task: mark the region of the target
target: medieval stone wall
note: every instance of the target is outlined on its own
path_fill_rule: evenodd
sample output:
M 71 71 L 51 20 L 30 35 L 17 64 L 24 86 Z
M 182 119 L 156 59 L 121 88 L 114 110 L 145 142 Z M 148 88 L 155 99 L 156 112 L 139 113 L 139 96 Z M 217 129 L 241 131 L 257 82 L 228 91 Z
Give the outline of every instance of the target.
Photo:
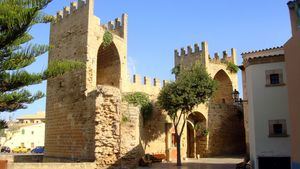
M 145 76 L 143 82 L 139 76 L 135 74 L 132 84 L 128 78 L 127 63 L 127 15 L 123 13 L 122 18 L 118 18 L 105 24 L 101 24 L 99 18 L 94 15 L 94 0 L 79 1 L 57 13 L 57 21 L 51 24 L 50 44 L 52 48 L 49 52 L 49 62 L 58 59 L 70 59 L 79 60 L 87 64 L 85 69 L 69 73 L 59 77 L 48 80 L 47 88 L 45 157 L 45 161 L 96 161 L 97 168 L 110 168 L 135 166 L 139 157 L 145 153 L 155 153 L 171 155 L 176 150 L 172 142 L 172 125 L 165 112 L 161 111 L 155 103 L 161 87 L 167 83 L 156 78 L 152 80 Z M 238 123 L 231 124 L 236 118 L 230 99 L 230 90 L 237 89 L 237 76 L 226 70 L 226 61 L 231 61 L 235 63 L 236 51 L 232 49 L 230 58 L 225 51 L 221 60 L 216 53 L 214 58 L 210 58 L 207 42 L 202 42 L 201 49 L 196 44 L 194 48 L 188 47 L 187 51 L 181 48 L 181 54 L 175 50 L 175 65 L 189 66 L 198 60 L 204 65 L 213 78 L 222 70 L 224 74 L 219 79 L 224 86 L 216 95 L 217 104 L 199 105 L 194 111 L 204 116 L 206 126 L 210 132 L 209 137 L 199 139 L 204 142 L 197 142 L 196 152 L 204 156 L 204 154 L 218 155 L 231 151 L 239 151 L 228 145 L 239 146 L 237 138 L 233 133 L 240 132 Z M 121 102 L 122 93 L 138 91 L 149 94 L 154 106 L 153 117 L 148 121 L 143 121 L 138 108 Z M 114 40 L 108 48 L 101 48 L 103 36 L 106 31 L 111 31 Z M 187 157 L 187 129 L 182 137 L 182 156 Z M 129 121 L 123 121 L 123 116 L 128 117 Z M 224 145 L 228 146 L 228 150 L 223 150 Z M 226 81 L 221 79 L 227 77 Z M 222 93 L 224 88 L 226 94 Z
M 95 120 L 96 125 L 95 128 L 95 152 L 96 162 L 97 168 L 110 168 L 115 166 L 119 166 L 119 160 L 121 156 L 121 146 L 120 148 L 121 138 L 120 120 L 121 114 L 120 110 L 121 98 L 121 94 L 119 89 L 111 87 L 103 86 L 98 86 L 97 92 L 100 93 L 96 99 Z

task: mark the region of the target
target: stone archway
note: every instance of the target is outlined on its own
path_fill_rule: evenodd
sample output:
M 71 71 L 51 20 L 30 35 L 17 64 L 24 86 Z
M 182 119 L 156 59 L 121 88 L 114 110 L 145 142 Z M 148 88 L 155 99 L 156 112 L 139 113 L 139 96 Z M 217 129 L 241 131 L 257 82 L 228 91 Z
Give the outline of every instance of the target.
M 206 119 L 201 112 L 194 112 L 188 117 L 187 124 L 187 157 L 190 158 L 195 158 L 199 155 L 200 157 L 204 155 L 206 150 L 207 140 L 207 135 L 204 134 L 207 128 L 207 123 Z
M 97 85 L 106 85 L 115 87 L 120 88 L 121 69 L 119 53 L 114 43 L 109 44 L 111 45 L 105 47 L 102 43 L 99 49 L 97 59 Z
M 233 87 L 231 80 L 227 73 L 223 70 L 219 70 L 215 75 L 214 78 L 218 83 L 218 88 L 214 95 L 210 101 L 209 106 L 208 117 L 209 139 L 209 144 L 208 152 L 209 156 L 220 156 L 244 153 L 245 142 L 244 137 L 244 129 L 243 122 L 240 118 L 237 110 L 233 103 L 232 95 Z

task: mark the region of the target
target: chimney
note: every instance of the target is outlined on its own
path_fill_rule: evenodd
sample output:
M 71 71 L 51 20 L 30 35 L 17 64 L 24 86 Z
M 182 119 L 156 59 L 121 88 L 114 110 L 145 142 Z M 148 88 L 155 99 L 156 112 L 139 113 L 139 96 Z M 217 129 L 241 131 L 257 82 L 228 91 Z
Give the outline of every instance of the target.
M 290 14 L 291 24 L 292 30 L 292 34 L 294 37 L 299 30 L 300 32 L 300 0 L 292 0 L 294 1 L 289 1 L 287 4 L 289 8 Z

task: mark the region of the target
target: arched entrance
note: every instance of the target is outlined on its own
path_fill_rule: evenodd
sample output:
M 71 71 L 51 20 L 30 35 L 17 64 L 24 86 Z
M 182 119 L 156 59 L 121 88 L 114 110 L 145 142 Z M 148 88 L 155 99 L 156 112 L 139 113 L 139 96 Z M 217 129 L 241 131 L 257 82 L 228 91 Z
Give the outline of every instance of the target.
M 206 124 L 206 119 L 201 112 L 194 112 L 188 117 L 187 124 L 187 157 L 190 158 L 195 158 L 198 156 L 202 157 L 205 153 L 207 142 L 207 137 L 206 133 L 207 129 Z
M 240 118 L 236 108 L 233 103 L 232 95 L 233 87 L 231 80 L 227 73 L 223 70 L 219 70 L 213 78 L 218 82 L 218 88 L 210 101 L 209 108 L 208 117 L 209 139 L 209 156 L 216 156 L 231 155 L 235 154 L 237 155 L 243 153 L 244 147 L 244 128 L 243 123 Z
M 112 43 L 108 46 L 105 46 L 102 44 L 99 49 L 97 59 L 97 85 L 105 85 L 117 87 L 119 88 L 120 86 L 121 69 L 120 64 L 120 59 L 117 48 L 116 47 L 114 43 Z

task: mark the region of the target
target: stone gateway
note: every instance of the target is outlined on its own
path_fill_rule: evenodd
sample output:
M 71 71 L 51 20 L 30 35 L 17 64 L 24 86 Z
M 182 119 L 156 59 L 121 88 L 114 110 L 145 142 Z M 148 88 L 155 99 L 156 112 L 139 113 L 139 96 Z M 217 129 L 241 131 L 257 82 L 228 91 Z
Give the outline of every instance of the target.
M 45 161 L 64 162 L 68 161 L 81 162 L 95 162 L 98 168 L 131 168 L 137 165 L 140 157 L 146 153 L 157 154 L 163 154 L 170 160 L 176 159 L 176 143 L 174 139 L 174 131 L 166 113 L 161 111 L 156 105 L 155 101 L 161 88 L 168 81 L 161 81 L 157 78 L 151 79 L 145 76 L 142 83 L 140 75 L 133 75 L 133 83 L 128 76 L 127 63 L 127 30 L 128 18 L 127 14 L 123 14 L 121 18 L 116 19 L 105 24 L 101 24 L 99 18 L 94 15 L 94 0 L 78 0 L 57 13 L 56 21 L 51 24 L 49 62 L 59 59 L 71 59 L 81 61 L 87 65 L 84 69 L 73 72 L 48 80 L 47 87 L 46 120 Z M 190 117 L 182 141 L 182 156 L 188 158 L 219 156 L 243 153 L 245 147 L 243 122 L 240 118 L 231 98 L 232 91 L 237 88 L 237 75 L 227 70 L 226 65 L 228 61 L 236 63 L 236 53 L 234 49 L 231 50 L 231 58 L 225 51 L 221 59 L 217 53 L 212 59 L 208 51 L 208 44 L 204 41 L 200 47 L 196 44 L 194 48 L 181 49 L 181 54 L 175 49 L 175 65 L 189 66 L 198 60 L 205 66 L 213 78 L 219 82 L 219 88 L 215 95 L 208 104 L 198 106 Z M 130 92 L 143 92 L 149 95 L 154 105 L 153 116 L 149 121 L 143 121 L 139 107 L 130 105 L 122 100 L 122 94 Z M 113 41 L 107 46 L 103 44 L 103 36 L 108 31 L 113 35 Z M 208 134 L 199 134 L 196 126 Z

